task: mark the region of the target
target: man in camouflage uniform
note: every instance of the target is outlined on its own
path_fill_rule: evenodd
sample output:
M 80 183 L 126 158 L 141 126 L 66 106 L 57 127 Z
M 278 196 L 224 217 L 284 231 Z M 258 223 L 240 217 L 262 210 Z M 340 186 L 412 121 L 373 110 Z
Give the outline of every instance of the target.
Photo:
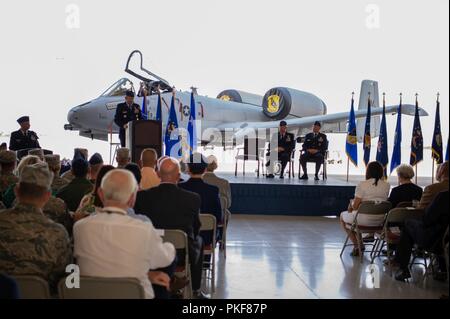
M 43 208 L 51 195 L 50 187 L 53 177 L 45 162 L 24 167 L 20 178 L 17 190 L 17 204 L 11 209 L 2 211 L 0 215 L 0 271 L 10 275 L 32 275 L 41 277 L 49 282 L 51 288 L 54 292 L 58 282 L 65 274 L 65 267 L 72 262 L 72 253 L 68 234 L 63 226 L 52 221 L 43 214 Z
M 53 221 L 64 226 L 68 233 L 70 238 L 72 235 L 73 219 L 69 212 L 65 203 L 62 199 L 52 196 L 48 201 L 43 209 L 43 214 Z
M 13 173 L 16 167 L 17 160 L 15 152 L 6 150 L 0 152 L 0 203 L 2 199 L 2 194 L 12 185 L 16 184 L 18 181 L 18 179 Z
M 56 194 L 62 187 L 66 186 L 69 182 L 65 179 L 61 177 L 60 178 L 61 165 L 60 156 L 58 155 L 45 155 L 45 161 L 48 165 L 50 170 L 54 175 L 51 187 L 53 195 L 54 194 Z

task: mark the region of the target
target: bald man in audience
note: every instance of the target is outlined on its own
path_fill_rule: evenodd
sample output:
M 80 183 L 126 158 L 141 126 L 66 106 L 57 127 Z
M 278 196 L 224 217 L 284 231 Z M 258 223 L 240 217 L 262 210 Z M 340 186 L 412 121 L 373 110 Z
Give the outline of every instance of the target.
M 141 154 L 140 166 L 141 168 L 141 179 L 140 186 L 142 190 L 146 190 L 155 187 L 159 186 L 161 181 L 155 170 L 157 163 L 157 152 L 153 149 L 144 149 Z
M 135 177 L 131 172 L 121 169 L 117 169 L 108 172 L 102 180 L 99 195 L 104 205 L 97 213 L 77 222 L 74 227 L 74 254 L 80 267 L 81 275 L 86 276 L 114 278 L 138 278 L 144 288 L 146 298 L 154 299 L 154 291 L 151 283 L 164 286 L 169 290 L 170 282 L 170 277 L 162 272 L 152 272 L 152 270 L 169 266 L 174 261 L 176 252 L 172 244 L 163 242 L 151 222 L 144 222 L 128 215 L 127 210 L 135 205 L 138 187 Z
M 180 167 L 178 161 L 172 158 L 165 158 L 159 165 L 158 175 L 161 179 L 161 184 L 157 187 L 138 192 L 135 208 L 136 213 L 148 216 L 155 226 L 160 229 L 178 229 L 183 231 L 188 235 L 189 249 L 189 259 L 191 263 L 192 285 L 194 291 L 197 298 L 206 298 L 200 291 L 201 285 L 203 254 L 203 244 L 201 236 L 199 236 L 201 223 L 199 215 L 201 203 L 199 195 L 182 189 L 178 187 L 178 183 L 180 176 Z M 181 264 L 184 260 L 184 256 L 177 256 Z
M 445 191 L 449 191 L 449 163 L 450 162 L 446 161 L 437 168 L 436 176 L 437 182 L 426 187 L 423 192 L 420 202 L 417 208 L 422 209 L 427 209 L 428 207 L 439 193 Z

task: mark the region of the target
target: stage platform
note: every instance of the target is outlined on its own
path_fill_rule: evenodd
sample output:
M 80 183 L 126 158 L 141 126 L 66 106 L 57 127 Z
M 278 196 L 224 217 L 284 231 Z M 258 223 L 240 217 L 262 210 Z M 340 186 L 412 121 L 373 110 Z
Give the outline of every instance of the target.
M 235 178 L 234 174 L 226 173 L 218 173 L 218 175 L 228 180 L 231 184 L 232 198 L 232 206 L 230 210 L 233 214 L 274 215 L 299 216 L 337 216 L 343 211 L 347 209 L 349 202 L 354 196 L 355 188 L 359 181 L 363 180 L 364 176 L 351 176 L 347 183 L 346 176 L 336 175 L 329 175 L 327 180 L 314 181 L 311 177 L 308 181 L 299 180 L 297 177 L 280 179 L 277 177 L 274 179 L 267 179 L 264 177 L 257 178 L 255 174 L 250 173 L 245 176 L 239 175 Z M 417 184 L 424 186 L 431 183 L 431 178 L 420 178 Z M 396 177 L 391 177 L 389 181 L 393 187 L 397 185 Z

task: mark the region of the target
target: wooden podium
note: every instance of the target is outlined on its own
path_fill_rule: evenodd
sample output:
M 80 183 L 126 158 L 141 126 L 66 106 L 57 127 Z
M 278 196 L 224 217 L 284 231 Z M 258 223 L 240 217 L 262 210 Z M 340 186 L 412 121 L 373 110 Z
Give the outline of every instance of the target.
M 163 145 L 162 138 L 162 124 L 160 121 L 148 120 L 141 120 L 139 121 L 130 122 L 126 134 L 126 146 L 131 152 L 131 158 L 132 162 L 137 163 L 140 159 L 141 153 L 144 149 L 148 148 L 152 148 L 156 150 L 158 157 L 162 156 Z

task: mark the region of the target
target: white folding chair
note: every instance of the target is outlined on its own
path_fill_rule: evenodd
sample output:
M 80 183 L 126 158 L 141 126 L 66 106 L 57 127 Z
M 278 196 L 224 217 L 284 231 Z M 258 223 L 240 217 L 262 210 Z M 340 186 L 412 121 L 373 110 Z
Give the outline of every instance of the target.
M 218 241 L 220 251 L 223 252 L 224 257 L 226 260 L 226 256 L 227 234 L 228 224 L 231 217 L 231 212 L 227 209 L 228 205 L 229 207 L 227 199 L 221 195 L 220 199 L 221 203 L 221 207 L 223 208 L 223 212 L 224 216 L 223 217 L 223 223 L 217 225 L 217 230 L 221 229 L 222 231 L 222 236 L 221 240 Z
M 50 299 L 51 297 L 48 282 L 41 278 L 42 277 L 35 276 L 21 275 L 13 276 L 19 287 L 20 299 Z
M 188 239 L 186 233 L 180 230 L 164 230 L 164 234 L 162 237 L 164 242 L 168 242 L 173 244 L 176 250 L 182 250 L 184 253 L 184 265 L 180 265 L 176 267 L 175 275 L 182 278 L 186 277 L 189 283 L 187 287 L 183 289 L 183 293 L 184 299 L 193 299 L 192 282 L 190 267 Z
M 69 288 L 67 287 L 65 278 L 60 281 L 58 285 L 58 293 L 60 299 L 145 299 L 145 295 L 144 290 L 140 282 L 137 278 L 114 278 L 92 277 L 82 277 L 80 279 L 80 284 L 79 288 Z
M 392 274 L 391 259 L 393 251 L 389 248 L 393 245 L 398 244 L 400 237 L 400 233 L 396 232 L 392 226 L 393 224 L 395 228 L 403 225 L 406 219 L 418 219 L 422 217 L 424 212 L 419 209 L 415 209 L 411 207 L 407 207 L 403 208 L 395 208 L 389 211 L 388 215 L 387 215 L 383 230 L 382 232 L 377 232 L 374 234 L 375 240 L 375 247 L 372 256 L 371 262 L 373 263 L 375 258 L 380 256 L 384 246 L 387 245 L 387 250 L 388 266 L 391 270 Z
M 200 214 L 201 229 L 199 230 L 202 232 L 212 232 L 212 244 L 204 246 L 204 256 L 203 269 L 205 272 L 205 278 L 210 280 L 211 284 L 211 290 L 213 294 L 215 291 L 215 258 L 216 236 L 216 229 L 217 225 L 215 216 L 211 214 Z M 205 261 L 207 255 L 210 257 L 209 261 Z
M 360 261 L 362 264 L 363 260 L 363 252 L 361 248 L 363 243 L 362 238 L 362 234 L 370 234 L 372 235 L 383 230 L 384 224 L 385 219 L 387 214 L 391 208 L 391 203 L 386 201 L 377 202 L 371 201 L 363 201 L 359 207 L 355 217 L 353 223 L 346 226 L 348 230 L 353 231 L 356 235 Z M 367 226 L 358 224 L 358 217 L 361 215 L 379 215 L 384 217 L 383 222 L 378 226 Z M 341 258 L 346 247 L 350 246 L 354 246 L 353 243 L 348 244 L 349 238 L 348 234 L 340 254 Z M 374 252 L 375 244 L 368 244 L 373 246 L 371 253 L 371 256 Z

